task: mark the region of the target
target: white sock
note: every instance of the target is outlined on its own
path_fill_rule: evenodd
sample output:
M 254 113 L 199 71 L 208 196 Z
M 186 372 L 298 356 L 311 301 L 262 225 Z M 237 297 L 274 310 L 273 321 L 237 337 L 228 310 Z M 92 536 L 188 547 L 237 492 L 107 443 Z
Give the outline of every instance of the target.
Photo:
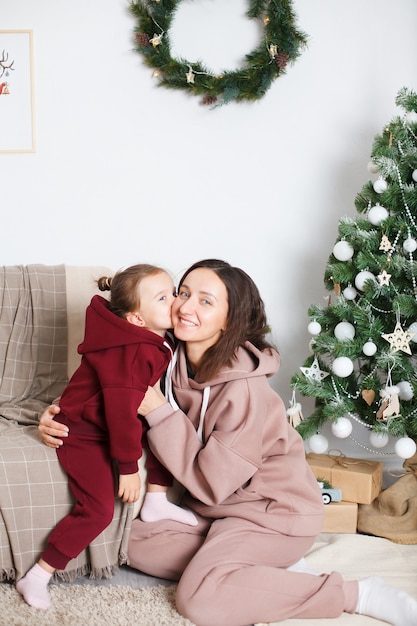
M 198 521 L 194 514 L 190 511 L 182 508 L 170 502 L 167 498 L 166 492 L 147 492 L 140 512 L 140 517 L 143 522 L 153 522 L 165 519 L 176 521 L 192 526 L 196 526 Z
M 309 567 L 305 558 L 301 558 L 299 561 L 290 566 L 286 568 L 288 572 L 289 571 L 297 572 L 302 573 L 306 573 L 318 576 L 320 575 L 319 573 Z
M 27 603 L 35 608 L 46 610 L 49 608 L 51 603 L 47 587 L 52 575 L 37 564 L 35 564 L 27 573 L 27 574 L 16 583 L 16 588 L 21 595 L 22 595 Z
M 364 615 L 387 622 L 395 626 L 417 626 L 417 600 L 412 597 L 404 591 L 395 588 L 387 584 L 380 577 L 370 577 L 363 580 L 359 581 L 359 595 L 357 607 L 355 612 Z

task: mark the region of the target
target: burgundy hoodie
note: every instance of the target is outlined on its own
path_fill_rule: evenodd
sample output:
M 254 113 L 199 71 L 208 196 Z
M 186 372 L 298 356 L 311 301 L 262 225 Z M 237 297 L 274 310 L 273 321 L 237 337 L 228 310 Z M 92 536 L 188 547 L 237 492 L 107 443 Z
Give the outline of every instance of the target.
M 62 395 L 60 402 L 61 413 L 55 419 L 68 425 L 72 436 L 79 436 L 102 440 L 109 440 L 111 457 L 118 461 L 119 474 L 132 474 L 138 471 L 137 461 L 142 455 L 142 424 L 137 415 L 137 410 L 148 387 L 154 385 L 165 371 L 172 357 L 172 344 L 166 339 L 146 329 L 136 326 L 117 316 L 109 309 L 108 302 L 103 297 L 95 295 L 86 311 L 85 332 L 84 341 L 78 346 L 78 351 L 82 356 L 81 364 L 74 374 Z

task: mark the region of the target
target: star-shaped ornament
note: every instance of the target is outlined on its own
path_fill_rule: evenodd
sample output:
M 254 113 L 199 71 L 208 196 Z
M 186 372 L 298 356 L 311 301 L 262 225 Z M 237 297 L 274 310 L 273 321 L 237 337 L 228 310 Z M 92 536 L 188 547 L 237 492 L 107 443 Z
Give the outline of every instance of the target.
M 300 367 L 300 369 L 307 378 L 312 381 L 320 381 L 329 376 L 329 372 L 321 371 L 318 361 L 316 356 L 311 366 L 307 368 L 308 367 Z
M 377 276 L 379 283 L 380 286 L 387 285 L 391 284 L 390 283 L 391 274 L 388 274 L 385 269 Z
M 186 74 L 187 83 L 192 84 L 194 84 L 195 75 L 191 68 L 190 69 Z
M 387 251 L 391 250 L 393 247 L 388 238 L 386 235 L 383 235 L 379 248 L 380 250 Z
M 161 44 L 162 42 L 163 35 L 162 33 L 158 35 L 156 34 L 154 34 L 153 38 L 149 40 L 152 44 L 154 48 Z
M 400 350 L 408 354 L 412 354 L 409 344 L 415 334 L 411 332 L 403 330 L 400 323 L 398 321 L 393 332 L 388 334 L 382 334 L 382 337 L 390 343 L 390 352 L 396 352 Z

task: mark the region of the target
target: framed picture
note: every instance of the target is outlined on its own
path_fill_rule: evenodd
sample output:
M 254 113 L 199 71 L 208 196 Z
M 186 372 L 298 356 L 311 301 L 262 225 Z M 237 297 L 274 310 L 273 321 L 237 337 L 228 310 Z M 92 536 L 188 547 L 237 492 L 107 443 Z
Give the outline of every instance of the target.
M 12 153 L 35 152 L 34 94 L 33 83 L 33 34 L 31 30 L 0 30 L 0 153 Z

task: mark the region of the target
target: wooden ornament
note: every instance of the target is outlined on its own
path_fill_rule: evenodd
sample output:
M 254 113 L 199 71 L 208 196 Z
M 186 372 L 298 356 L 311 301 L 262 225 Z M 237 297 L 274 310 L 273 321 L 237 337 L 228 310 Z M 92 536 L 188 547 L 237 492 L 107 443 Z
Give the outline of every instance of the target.
M 379 248 L 380 250 L 387 251 L 388 251 L 394 248 L 393 247 L 388 238 L 386 235 L 383 235 L 381 241 Z
M 400 417 L 400 412 L 399 397 L 397 392 L 397 388 L 392 387 L 385 390 L 382 402 L 378 411 L 375 418 L 379 421 L 386 422 L 389 418 L 393 419 L 399 417 Z
M 368 405 L 369 406 L 371 406 L 375 398 L 375 391 L 371 389 L 367 389 L 363 390 L 361 395 L 364 400 Z
M 387 408 L 389 404 L 389 399 L 385 398 L 381 403 L 380 407 L 376 415 L 376 417 L 377 421 L 381 422 L 385 422 L 386 420 L 384 416 L 384 412 Z
M 383 412 L 384 419 L 388 419 L 388 417 L 395 418 L 400 417 L 400 411 L 399 398 L 398 394 L 393 393 L 390 397 L 390 400 L 387 407 Z
M 298 403 L 293 404 L 287 411 L 287 415 L 289 420 L 289 423 L 295 428 L 299 425 L 301 421 L 303 421 L 302 407 L 300 403 L 296 402 Z

